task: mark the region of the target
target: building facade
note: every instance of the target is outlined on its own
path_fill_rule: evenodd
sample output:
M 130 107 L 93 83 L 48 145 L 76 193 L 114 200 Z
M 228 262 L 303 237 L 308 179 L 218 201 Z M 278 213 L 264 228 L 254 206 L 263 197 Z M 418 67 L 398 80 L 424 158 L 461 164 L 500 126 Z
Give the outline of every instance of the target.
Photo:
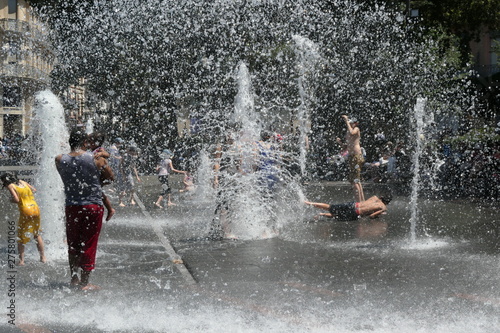
M 47 31 L 32 12 L 28 1 L 22 0 L 0 0 L 0 95 L 2 99 L 0 106 L 0 138 L 7 136 L 26 135 L 32 117 L 34 96 L 36 92 L 48 88 L 50 83 L 50 73 L 52 69 L 55 57 L 48 40 Z
M 499 56 L 497 53 L 497 49 L 500 45 L 500 31 L 490 31 L 485 29 L 481 32 L 479 40 L 473 40 L 470 44 L 472 54 L 474 62 L 474 68 L 481 78 L 488 80 L 492 78 L 496 74 L 500 72 L 499 60 Z

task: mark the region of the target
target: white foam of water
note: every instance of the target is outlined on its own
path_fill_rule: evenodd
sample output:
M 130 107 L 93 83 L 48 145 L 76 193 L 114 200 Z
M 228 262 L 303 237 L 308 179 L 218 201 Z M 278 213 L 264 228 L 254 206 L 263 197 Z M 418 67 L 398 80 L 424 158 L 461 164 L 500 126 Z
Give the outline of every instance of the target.
M 418 98 L 414 110 L 416 125 L 415 141 L 416 145 L 413 157 L 413 169 L 412 190 L 410 202 L 411 213 L 410 224 L 411 225 L 410 236 L 412 242 L 416 242 L 416 231 L 418 216 L 418 199 L 420 187 L 420 158 L 422 154 L 424 146 L 423 145 L 424 117 L 426 99 L 422 98 Z
M 306 142 L 310 124 L 310 112 L 311 102 L 314 98 L 314 90 L 309 87 L 308 77 L 314 74 L 315 67 L 320 59 L 318 48 L 312 41 L 304 37 L 294 34 L 293 39 L 296 45 L 295 52 L 298 60 L 297 65 L 299 75 L 297 81 L 301 103 L 297 115 L 300 133 L 299 146 L 300 155 L 299 158 L 299 163 L 302 175 L 305 175 L 306 169 L 306 162 L 307 146 Z
M 64 194 L 63 185 L 59 175 L 56 169 L 54 159 L 60 153 L 69 151 L 68 144 L 68 131 L 66 127 L 63 106 L 55 95 L 49 91 L 43 91 L 36 94 L 34 125 L 39 131 L 33 135 L 38 135 L 41 143 L 40 161 L 39 170 L 36 176 L 37 200 L 40 207 L 42 220 L 43 236 L 46 246 L 47 257 L 50 259 L 63 258 L 66 254 L 64 216 Z
M 397 252 L 398 249 L 405 250 L 420 250 L 422 251 L 438 249 L 449 247 L 454 244 L 445 239 L 427 238 L 420 238 L 414 241 L 409 241 L 406 239 L 398 241 L 392 243 L 388 243 L 383 246 L 377 246 L 378 244 L 367 241 L 357 240 L 347 241 L 341 242 L 337 241 L 327 245 L 331 248 L 346 249 L 358 249 L 362 251 L 372 250 L 373 249 L 387 251 L 393 251 Z
M 86 134 L 90 134 L 94 132 L 94 124 L 92 119 L 90 118 L 89 118 L 86 123 L 86 129 L 85 127 Z
M 420 238 L 413 241 L 401 244 L 401 249 L 408 250 L 421 250 L 423 251 L 428 250 L 432 250 L 447 247 L 451 245 L 449 242 L 443 239 L 424 238 Z
M 24 322 L 35 323 L 42 326 L 55 325 L 91 328 L 106 332 L 310 332 L 348 332 L 410 333 L 439 332 L 443 333 L 496 332 L 500 322 L 485 313 L 480 314 L 476 311 L 468 313 L 465 309 L 452 311 L 445 309 L 437 316 L 434 308 L 417 307 L 407 312 L 401 309 L 385 308 L 383 304 L 374 304 L 368 300 L 362 301 L 355 307 L 340 307 L 334 302 L 318 299 L 314 302 L 302 302 L 293 306 L 290 302 L 288 311 L 281 311 L 277 308 L 261 305 L 245 307 L 243 303 L 232 307 L 225 297 L 215 298 L 209 303 L 201 294 L 193 292 L 189 299 L 185 300 L 161 290 L 168 290 L 162 281 L 155 280 L 147 283 L 158 284 L 158 294 L 163 293 L 163 299 L 149 300 L 123 297 L 111 294 L 86 296 L 82 295 L 73 295 L 68 291 L 56 291 L 49 303 L 43 302 L 33 299 L 20 305 L 24 311 L 20 316 Z M 443 307 L 457 308 L 451 298 L 447 305 L 444 299 Z M 283 301 L 282 305 L 289 304 Z

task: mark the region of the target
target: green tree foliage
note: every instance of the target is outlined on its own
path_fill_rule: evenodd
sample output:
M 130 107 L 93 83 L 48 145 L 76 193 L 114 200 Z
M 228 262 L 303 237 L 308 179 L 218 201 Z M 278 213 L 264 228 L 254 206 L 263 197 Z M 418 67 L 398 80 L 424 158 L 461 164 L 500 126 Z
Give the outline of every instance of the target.
M 411 1 L 411 5 L 418 9 L 423 18 L 423 24 L 429 27 L 434 27 L 441 26 L 450 32 L 459 35 L 464 35 L 470 38 L 478 38 L 482 28 L 486 28 L 492 31 L 500 29 L 500 1 L 496 0 L 423 0 L 419 1 Z
M 473 40 L 479 40 L 481 33 L 485 31 L 495 31 L 500 29 L 500 1 L 496 0 L 417 0 L 410 2 L 411 7 L 419 9 L 419 15 L 421 19 L 419 23 L 426 28 L 426 35 L 431 35 L 439 31 L 442 36 L 441 40 L 443 49 L 452 48 L 454 47 L 459 49 L 462 63 L 465 64 L 469 62 L 471 57 L 469 43 Z

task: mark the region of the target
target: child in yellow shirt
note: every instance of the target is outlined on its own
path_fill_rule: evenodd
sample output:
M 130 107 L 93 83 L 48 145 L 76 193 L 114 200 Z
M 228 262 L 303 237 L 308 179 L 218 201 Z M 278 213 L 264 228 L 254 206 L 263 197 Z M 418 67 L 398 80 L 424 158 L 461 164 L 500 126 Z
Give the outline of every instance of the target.
M 30 241 L 30 234 L 36 240 L 41 262 L 46 263 L 46 258 L 44 252 L 44 244 L 40 232 L 40 213 L 38 205 L 35 200 L 33 193 L 37 190 L 26 182 L 18 179 L 16 175 L 9 173 L 5 173 L 0 178 L 4 187 L 8 189 L 11 195 L 11 201 L 17 204 L 20 214 L 18 222 L 18 250 L 20 260 L 18 265 L 23 266 L 25 263 L 24 259 L 25 255 L 25 244 Z

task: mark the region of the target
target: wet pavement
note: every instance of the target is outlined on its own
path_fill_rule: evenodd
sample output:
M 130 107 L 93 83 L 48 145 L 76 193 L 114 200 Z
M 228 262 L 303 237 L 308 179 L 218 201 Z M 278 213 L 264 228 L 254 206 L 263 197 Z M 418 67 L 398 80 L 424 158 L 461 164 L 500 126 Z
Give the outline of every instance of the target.
M 205 238 L 213 208 L 210 204 L 196 205 L 176 192 L 174 198 L 178 205 L 162 210 L 153 208 L 157 190 L 154 176 L 145 179 L 138 193 L 140 206 L 117 208 L 117 215 L 104 225 L 98 252 L 97 267 L 90 280 L 103 290 L 85 293 L 70 288 L 66 257 L 53 258 L 45 265 L 38 262 L 34 243 L 27 250 L 27 266 L 15 268 L 15 298 L 7 297 L 9 285 L 3 278 L 4 308 L 15 299 L 15 327 L 4 317 L 0 332 L 364 332 L 500 332 L 500 269 L 499 222 L 496 205 L 453 201 L 422 200 L 420 235 L 416 242 L 409 242 L 408 201 L 407 197 L 396 197 L 387 216 L 379 220 L 333 223 L 329 220 L 312 220 L 313 210 L 305 210 L 304 217 L 296 216 L 293 223 L 283 227 L 279 235 L 265 239 L 230 240 L 214 241 Z M 352 194 L 346 183 L 308 183 L 304 195 L 315 201 L 339 201 Z M 6 229 L 1 231 L 2 267 L 4 277 L 8 275 Z M 6 206 L 6 195 L 2 193 L 0 205 L 8 220 L 17 215 L 11 206 Z M 367 194 L 376 193 L 376 186 L 366 185 Z M 193 214 L 193 209 L 204 214 Z

